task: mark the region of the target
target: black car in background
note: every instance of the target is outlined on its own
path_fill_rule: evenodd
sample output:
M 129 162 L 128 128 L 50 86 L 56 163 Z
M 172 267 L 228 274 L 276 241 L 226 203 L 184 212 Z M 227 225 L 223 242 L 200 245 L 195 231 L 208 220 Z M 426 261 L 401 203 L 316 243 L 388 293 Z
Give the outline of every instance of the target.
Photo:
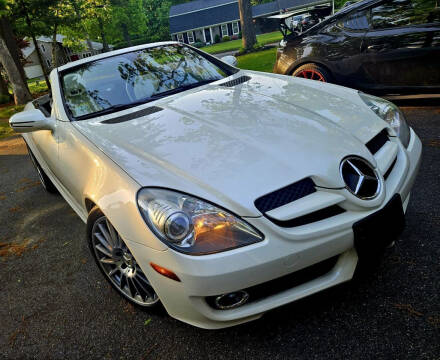
M 440 9 L 438 0 L 366 0 L 342 8 L 339 12 L 300 34 L 294 31 L 286 36 L 280 44 L 274 69 L 275 73 L 290 75 L 334 83 L 374 93 L 383 94 L 436 93 L 440 92 Z

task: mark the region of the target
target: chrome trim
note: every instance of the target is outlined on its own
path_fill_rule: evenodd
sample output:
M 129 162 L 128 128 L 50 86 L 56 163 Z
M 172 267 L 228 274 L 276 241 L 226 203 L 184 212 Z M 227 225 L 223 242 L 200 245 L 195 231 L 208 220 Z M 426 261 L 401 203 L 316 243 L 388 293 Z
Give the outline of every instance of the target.
M 382 185 L 383 181 L 381 176 L 377 169 L 373 166 L 365 159 L 358 156 L 348 156 L 342 160 L 339 168 L 339 172 L 341 177 L 345 184 L 345 188 L 352 194 L 358 198 L 364 200 L 370 200 L 376 198 L 380 193 L 382 189 Z M 351 189 L 345 181 L 343 174 L 343 167 L 347 162 L 354 171 L 358 174 L 359 178 L 355 189 Z M 372 196 L 367 197 L 361 196 L 358 194 L 363 184 L 365 179 L 373 180 L 377 180 L 377 184 L 376 191 Z M 363 173 L 357 166 L 353 164 L 350 160 L 356 160 L 362 162 L 370 168 L 375 175 L 375 177 L 370 176 Z

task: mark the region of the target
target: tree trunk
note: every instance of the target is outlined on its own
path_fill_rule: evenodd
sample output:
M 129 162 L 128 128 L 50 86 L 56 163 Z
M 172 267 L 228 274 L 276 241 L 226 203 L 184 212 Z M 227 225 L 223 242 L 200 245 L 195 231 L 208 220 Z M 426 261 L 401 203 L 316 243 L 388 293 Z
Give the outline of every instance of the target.
M 0 20 L 1 33 L 7 47 L 10 53 L 23 80 L 27 88 L 27 80 L 20 57 L 20 51 L 17 45 L 16 39 L 13 32 L 9 19 L 6 17 L 1 17 Z
M 51 50 L 52 65 L 54 68 L 58 67 L 58 58 L 57 53 L 58 45 L 56 37 L 57 34 L 58 24 L 54 24 L 54 25 L 52 37 L 52 52 Z
M 98 17 L 98 23 L 100 31 L 102 43 L 103 45 L 103 52 L 107 52 L 110 50 L 106 39 L 104 29 L 103 22 L 101 18 L 102 17 Z
M 12 98 L 9 92 L 8 86 L 3 74 L 2 75 L 0 71 L 0 95 L 3 99 L 3 103 L 5 98 L 9 98 L 10 101 Z
M 49 91 L 51 90 L 51 88 L 48 75 L 47 73 L 46 66 L 43 60 L 40 49 L 37 42 L 35 34 L 33 29 L 32 22 L 29 16 L 29 14 L 23 2 L 21 2 L 23 12 L 25 17 L 25 21 L 35 47 L 35 51 L 36 51 L 39 62 Z
M 252 12 L 252 8 L 250 0 L 238 0 L 239 9 L 241 26 L 242 32 L 242 40 L 243 46 L 246 50 L 250 50 L 257 43 L 256 39 L 255 28 L 253 23 Z
M 15 63 L 9 51 L 3 38 L 0 37 L 0 61 L 5 69 L 12 86 L 14 96 L 14 100 L 16 105 L 22 105 L 33 99 L 28 89 L 27 84 L 23 80 Z
M 92 55 L 94 50 L 92 44 L 92 43 L 87 33 L 86 34 L 86 40 L 87 46 L 90 52 L 91 51 L 92 53 Z
M 42 69 L 44 78 L 45 78 L 45 81 L 50 92 L 51 88 L 51 87 L 47 71 L 41 52 L 36 39 L 35 35 L 32 32 L 31 37 L 34 44 L 38 59 Z
M 128 29 L 127 24 L 123 23 L 121 24 L 123 35 L 124 40 L 128 43 L 127 44 L 131 46 L 132 45 L 130 36 L 128 32 Z

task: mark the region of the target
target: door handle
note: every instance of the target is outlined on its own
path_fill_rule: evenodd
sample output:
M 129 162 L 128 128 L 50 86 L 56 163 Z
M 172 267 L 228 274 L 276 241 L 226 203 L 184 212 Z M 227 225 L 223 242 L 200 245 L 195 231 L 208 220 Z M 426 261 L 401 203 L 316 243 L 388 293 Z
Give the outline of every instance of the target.
M 382 45 L 371 45 L 367 47 L 367 51 L 374 52 L 380 51 L 383 47 Z

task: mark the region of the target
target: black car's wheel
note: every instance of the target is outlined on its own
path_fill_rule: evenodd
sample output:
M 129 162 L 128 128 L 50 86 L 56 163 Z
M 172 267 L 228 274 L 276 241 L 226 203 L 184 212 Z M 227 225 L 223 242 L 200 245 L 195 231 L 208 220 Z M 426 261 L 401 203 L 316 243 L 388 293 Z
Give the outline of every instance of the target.
M 40 181 L 45 190 L 50 193 L 57 194 L 58 192 L 57 188 L 55 186 L 46 174 L 39 164 L 29 147 L 27 146 L 28 153 L 31 160 L 38 174 L 39 178 Z
M 92 254 L 98 266 L 113 288 L 129 301 L 134 304 L 144 308 L 148 308 L 155 307 L 160 301 L 157 295 L 146 276 L 143 272 L 123 240 L 115 229 L 98 207 L 94 207 L 90 212 L 87 223 L 87 234 L 89 246 Z
M 331 82 L 331 74 L 324 68 L 315 64 L 309 63 L 311 64 L 306 64 L 299 67 L 294 71 L 292 75 L 296 77 L 300 77 L 308 79 L 315 80 L 323 82 Z

